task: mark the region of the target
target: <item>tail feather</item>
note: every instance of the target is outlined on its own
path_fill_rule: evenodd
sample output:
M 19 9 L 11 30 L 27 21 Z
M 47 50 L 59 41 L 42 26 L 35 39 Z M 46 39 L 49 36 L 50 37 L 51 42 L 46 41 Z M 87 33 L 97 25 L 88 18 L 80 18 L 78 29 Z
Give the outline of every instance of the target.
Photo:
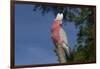
M 70 57 L 70 51 L 68 45 L 67 46 L 64 42 L 63 45 L 62 45 L 68 57 Z

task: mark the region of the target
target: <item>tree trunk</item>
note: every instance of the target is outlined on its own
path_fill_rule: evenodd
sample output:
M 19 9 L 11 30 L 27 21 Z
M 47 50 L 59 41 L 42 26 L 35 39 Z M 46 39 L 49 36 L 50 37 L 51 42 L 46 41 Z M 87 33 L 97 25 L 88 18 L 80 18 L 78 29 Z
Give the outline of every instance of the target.
M 58 44 L 56 48 L 56 52 L 58 56 L 58 59 L 60 63 L 66 63 L 67 62 L 66 55 L 64 51 L 63 47 Z

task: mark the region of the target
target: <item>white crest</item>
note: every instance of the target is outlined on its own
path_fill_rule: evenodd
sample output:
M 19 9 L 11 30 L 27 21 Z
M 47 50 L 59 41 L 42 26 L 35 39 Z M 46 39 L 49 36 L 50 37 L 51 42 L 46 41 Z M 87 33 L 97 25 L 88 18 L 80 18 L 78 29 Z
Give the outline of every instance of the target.
M 63 13 L 59 14 L 61 13 L 58 13 L 55 20 L 62 20 L 63 18 Z

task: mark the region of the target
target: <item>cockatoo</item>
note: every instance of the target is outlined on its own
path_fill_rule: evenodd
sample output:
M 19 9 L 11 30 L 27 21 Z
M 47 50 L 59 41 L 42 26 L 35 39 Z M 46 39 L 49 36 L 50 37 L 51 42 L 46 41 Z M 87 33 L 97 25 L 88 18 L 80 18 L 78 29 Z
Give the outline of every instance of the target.
M 54 20 L 52 27 L 51 33 L 52 39 L 55 45 L 58 44 L 63 47 L 63 48 L 65 52 L 68 57 L 70 56 L 70 53 L 68 41 L 66 33 L 62 27 L 63 14 L 62 13 L 60 14 L 59 12 Z

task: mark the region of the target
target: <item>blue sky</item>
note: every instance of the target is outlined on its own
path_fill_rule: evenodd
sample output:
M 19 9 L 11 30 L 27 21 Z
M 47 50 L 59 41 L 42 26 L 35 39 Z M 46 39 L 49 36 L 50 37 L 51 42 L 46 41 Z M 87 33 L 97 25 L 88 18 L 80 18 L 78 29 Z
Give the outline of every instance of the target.
M 49 13 L 44 15 L 44 17 L 41 13 L 41 11 L 37 10 L 38 11 L 33 11 L 33 5 L 25 4 L 16 4 L 15 7 L 15 64 L 17 65 L 34 64 L 45 64 L 60 63 L 57 61 L 57 57 L 53 50 L 55 49 L 53 48 L 55 48 L 51 38 L 51 29 L 52 23 L 55 17 L 52 13 L 53 12 L 49 12 Z M 68 37 L 69 44 L 71 48 L 73 48 L 76 42 L 77 35 L 76 35 L 78 31 L 75 27 L 73 23 L 68 23 L 65 25 L 63 25 L 64 28 L 67 33 Z

